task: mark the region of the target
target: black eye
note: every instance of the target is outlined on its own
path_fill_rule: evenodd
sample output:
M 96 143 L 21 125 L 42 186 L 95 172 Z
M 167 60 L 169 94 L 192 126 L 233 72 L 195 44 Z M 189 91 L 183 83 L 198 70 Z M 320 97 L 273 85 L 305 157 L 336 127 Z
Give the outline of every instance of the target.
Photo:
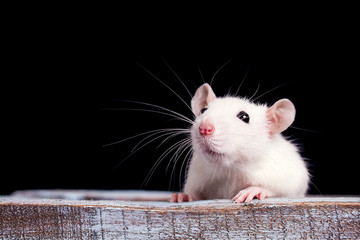
M 241 112 L 237 114 L 237 117 L 241 120 L 246 123 L 249 123 L 250 118 L 248 114 L 246 112 L 242 111 Z
M 200 114 L 203 114 L 207 109 L 208 108 L 204 108 L 200 110 Z

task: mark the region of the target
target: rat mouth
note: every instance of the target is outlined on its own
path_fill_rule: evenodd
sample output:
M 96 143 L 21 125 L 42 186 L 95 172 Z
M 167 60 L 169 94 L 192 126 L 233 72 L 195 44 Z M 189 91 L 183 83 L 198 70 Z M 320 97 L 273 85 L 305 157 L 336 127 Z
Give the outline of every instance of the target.
M 225 156 L 225 154 L 217 152 L 209 148 L 205 148 L 203 151 L 208 155 L 209 155 L 214 158 L 221 158 Z
M 211 162 L 222 160 L 226 155 L 217 149 L 221 149 L 221 144 L 220 142 L 210 138 L 202 138 L 198 139 L 195 140 L 197 140 L 197 144 L 194 145 L 199 147 L 198 150 Z

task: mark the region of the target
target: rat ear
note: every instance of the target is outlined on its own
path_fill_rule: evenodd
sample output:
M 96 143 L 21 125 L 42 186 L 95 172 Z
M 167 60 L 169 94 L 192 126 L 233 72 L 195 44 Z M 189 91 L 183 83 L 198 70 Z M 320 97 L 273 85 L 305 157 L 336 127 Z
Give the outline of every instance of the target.
M 268 109 L 266 113 L 268 122 L 268 126 L 270 135 L 274 134 L 279 133 L 285 130 L 293 123 L 295 116 L 295 108 L 293 104 L 290 100 L 286 99 L 282 99 L 278 101 Z
M 196 91 L 191 101 L 191 104 L 192 110 L 196 117 L 200 115 L 200 110 L 208 106 L 208 104 L 214 100 L 215 100 L 216 96 L 213 91 L 210 85 L 206 83 L 202 85 L 196 90 Z

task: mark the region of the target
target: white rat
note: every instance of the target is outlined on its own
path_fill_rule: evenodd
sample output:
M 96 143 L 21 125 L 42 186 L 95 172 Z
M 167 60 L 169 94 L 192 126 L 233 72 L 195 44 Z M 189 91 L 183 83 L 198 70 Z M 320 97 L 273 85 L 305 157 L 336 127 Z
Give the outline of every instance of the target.
M 295 106 L 287 99 L 281 99 L 270 107 L 263 105 L 256 104 L 247 99 L 229 96 L 223 97 L 216 97 L 209 84 L 202 84 L 197 90 L 191 101 L 192 110 L 196 117 L 191 129 L 191 134 L 193 149 L 193 154 L 187 174 L 185 185 L 183 193 L 173 193 L 170 202 L 177 202 L 213 199 L 233 199 L 236 203 L 249 202 L 255 198 L 261 200 L 267 197 L 304 197 L 308 189 L 309 175 L 305 162 L 300 155 L 296 146 L 282 136 L 281 132 L 287 129 L 295 119 Z

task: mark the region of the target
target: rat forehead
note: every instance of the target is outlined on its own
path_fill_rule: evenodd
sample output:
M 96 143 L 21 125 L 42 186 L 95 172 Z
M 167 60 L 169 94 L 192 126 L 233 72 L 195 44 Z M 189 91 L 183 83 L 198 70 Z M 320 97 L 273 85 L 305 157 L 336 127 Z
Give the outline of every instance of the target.
M 243 98 L 235 97 L 218 97 L 208 105 L 208 107 L 213 109 L 213 110 L 217 109 L 221 109 L 232 110 L 230 109 L 238 110 L 240 109 L 245 111 L 246 110 L 253 110 L 264 109 L 268 108 L 264 105 L 260 105 L 252 102 L 247 99 Z

